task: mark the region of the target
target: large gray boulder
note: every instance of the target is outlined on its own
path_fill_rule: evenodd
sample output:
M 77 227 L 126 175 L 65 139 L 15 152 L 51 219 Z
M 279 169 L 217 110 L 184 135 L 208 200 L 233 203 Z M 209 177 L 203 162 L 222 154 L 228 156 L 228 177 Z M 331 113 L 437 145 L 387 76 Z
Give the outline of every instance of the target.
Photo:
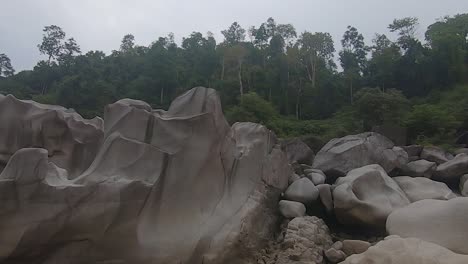
M 30 148 L 18 150 L 10 158 L 0 177 L 0 206 L 2 215 L 0 222 L 0 262 L 41 263 L 133 263 L 138 264 L 161 263 L 223 263 L 251 261 L 258 250 L 272 240 L 278 221 L 278 199 L 286 188 L 292 171 L 273 133 L 261 125 L 250 123 L 237 123 L 230 127 L 223 116 L 219 98 L 214 89 L 194 88 L 176 99 L 167 111 L 153 110 L 144 102 L 125 99 L 108 106 L 105 110 L 104 141 L 87 170 L 73 177 L 68 170 L 82 166 L 60 167 L 50 149 Z M 0 142 L 7 142 L 22 131 L 14 126 L 0 134 Z M 0 110 L 0 117 L 6 110 L 20 119 L 30 116 L 20 108 L 13 106 Z M 57 108 L 52 114 L 69 114 L 65 109 Z
M 431 178 L 433 174 L 437 167 L 437 165 L 435 162 L 431 162 L 426 160 L 417 160 L 408 163 L 401 168 L 401 172 L 405 175 L 411 176 L 414 177 L 422 177 Z
M 306 144 L 301 140 L 296 138 L 296 139 L 285 140 L 281 142 L 281 146 L 283 150 L 286 154 L 289 161 L 292 163 L 296 162 L 302 164 L 312 165 L 315 156 L 314 153 L 307 144 Z
M 413 203 L 406 207 L 398 209 L 391 213 L 386 224 L 387 232 L 391 235 L 397 235 L 403 237 L 414 237 L 443 246 L 457 253 L 464 254 L 468 254 L 468 243 L 465 242 L 468 235 L 468 229 L 467 225 L 468 219 L 468 198 L 463 197 L 452 199 L 447 201 L 435 200 L 423 200 Z
M 319 196 L 319 192 L 317 188 L 308 178 L 302 178 L 293 182 L 287 189 L 284 196 L 285 199 L 292 201 L 300 202 L 306 205 L 308 205 L 317 200 Z
M 452 182 L 457 181 L 464 174 L 468 173 L 468 154 L 459 154 L 453 159 L 442 164 L 438 166 L 434 174 L 434 178 L 441 181 L 446 182 Z
M 468 263 L 468 256 L 455 253 L 445 248 L 438 245 L 415 238 L 401 238 L 397 236 L 389 236 L 384 240 L 371 247 L 364 253 L 350 256 L 343 262 L 340 264 L 376 264 L 380 263 L 389 264 L 463 264 Z
M 411 202 L 415 202 L 421 200 L 428 199 L 445 200 L 449 200 L 457 197 L 456 196 L 447 185 L 441 182 L 437 182 L 423 177 L 416 177 L 416 178 L 405 176 L 401 176 L 393 178 L 395 180 Z
M 432 146 L 428 146 L 424 147 L 421 153 L 421 158 L 430 161 L 438 163 L 436 164 L 441 164 L 453 159 L 453 155 L 438 147 Z
M 384 169 L 379 165 L 369 165 L 351 171 L 344 177 L 338 179 L 334 191 L 333 189 L 334 208 L 336 216 L 339 222 L 346 225 L 356 225 L 370 228 L 380 230 L 384 229 L 387 217 L 391 212 L 398 208 L 404 207 L 410 203 L 404 192 L 392 178 L 388 176 Z
M 322 170 L 328 177 L 335 178 L 344 176 L 353 169 L 372 164 L 378 164 L 382 166 L 387 173 L 398 167 L 402 166 L 408 162 L 408 154 L 401 148 L 394 148 L 394 143 L 385 137 L 376 133 L 369 132 L 361 134 L 346 136 L 346 137 L 334 139 L 327 143 L 316 155 L 313 165 L 314 168 Z

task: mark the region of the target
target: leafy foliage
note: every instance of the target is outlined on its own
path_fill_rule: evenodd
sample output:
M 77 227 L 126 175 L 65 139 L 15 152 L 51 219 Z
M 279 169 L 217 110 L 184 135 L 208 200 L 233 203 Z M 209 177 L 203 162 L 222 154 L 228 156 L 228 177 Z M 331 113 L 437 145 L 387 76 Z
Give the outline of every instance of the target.
M 195 86 L 207 86 L 218 90 L 230 121 L 249 121 L 263 123 L 283 137 L 304 135 L 317 144 L 335 137 L 367 130 L 376 125 L 391 123 L 407 126 L 410 130 L 411 140 L 429 142 L 453 138 L 457 130 L 468 130 L 468 101 L 466 84 L 468 80 L 468 13 L 438 20 L 427 29 L 425 44 L 416 38 L 419 20 L 411 17 L 396 19 L 389 26 L 390 31 L 397 33 L 398 39 L 392 40 L 383 34 L 376 34 L 370 46 L 356 27 L 349 26 L 344 33 L 341 48 L 335 47 L 333 37 L 327 32 L 297 32 L 293 25 L 278 23 L 272 18 L 246 31 L 237 21 L 221 32 L 225 40 L 217 42 L 212 33 L 193 32 L 183 38 L 179 46 L 174 40 L 174 34 L 160 37 L 147 46 L 140 46 L 132 34 L 124 35 L 119 49 L 109 54 L 94 50 L 83 54 L 77 42 L 56 25 L 45 26 L 39 52 L 46 57 L 31 70 L 15 73 L 8 56 L 0 53 L 0 93 L 10 93 L 21 98 L 73 108 L 86 117 L 100 116 L 105 105 L 121 98 L 129 97 L 146 101 L 154 107 L 165 108 L 176 96 Z M 337 66 L 334 58 L 337 49 L 341 70 Z

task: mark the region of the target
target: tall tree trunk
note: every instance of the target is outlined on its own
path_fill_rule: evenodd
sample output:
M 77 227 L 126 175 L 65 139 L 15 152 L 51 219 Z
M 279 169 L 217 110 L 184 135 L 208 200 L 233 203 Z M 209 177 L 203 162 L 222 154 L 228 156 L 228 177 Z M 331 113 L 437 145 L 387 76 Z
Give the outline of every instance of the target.
M 242 74 L 242 62 L 241 60 L 237 63 L 239 63 L 238 75 L 239 81 L 239 86 L 240 84 L 239 88 L 241 97 L 241 99 L 244 93 L 243 89 Z
M 309 76 L 307 76 L 310 82 L 311 81 L 312 83 L 312 78 L 311 74 L 309 70 L 309 68 L 307 64 L 307 62 L 305 66 L 307 74 Z
M 302 92 L 302 81 L 303 80 L 299 79 L 299 89 L 297 93 L 296 100 L 296 119 L 299 120 L 300 118 L 300 100 Z
M 222 64 L 221 78 L 222 82 L 224 80 L 225 70 L 225 58 L 223 55 Z
M 289 115 L 289 90 L 290 74 L 290 69 L 288 64 L 287 69 L 288 67 L 287 74 L 287 81 L 285 93 L 285 111 L 286 115 Z
M 312 87 L 315 88 L 316 86 L 316 78 L 317 64 L 316 59 L 315 59 L 311 56 L 310 55 L 311 69 L 311 77 Z
M 163 105 L 164 97 L 164 87 L 163 85 L 160 93 L 160 101 L 161 107 Z
M 354 102 L 353 97 L 353 81 L 351 77 L 350 82 L 350 100 L 352 106 L 353 104 L 353 100 Z

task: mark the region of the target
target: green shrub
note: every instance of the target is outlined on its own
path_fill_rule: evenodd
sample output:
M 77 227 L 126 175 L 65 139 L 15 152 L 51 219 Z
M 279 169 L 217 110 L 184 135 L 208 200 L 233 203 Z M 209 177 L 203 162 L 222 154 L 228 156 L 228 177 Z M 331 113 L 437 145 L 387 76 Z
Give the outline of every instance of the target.
M 453 141 L 456 130 L 460 125 L 462 123 L 456 119 L 455 115 L 448 110 L 438 105 L 423 104 L 414 106 L 413 110 L 407 115 L 404 123 L 407 126 L 410 138 L 415 142 L 426 144 L 441 144 Z

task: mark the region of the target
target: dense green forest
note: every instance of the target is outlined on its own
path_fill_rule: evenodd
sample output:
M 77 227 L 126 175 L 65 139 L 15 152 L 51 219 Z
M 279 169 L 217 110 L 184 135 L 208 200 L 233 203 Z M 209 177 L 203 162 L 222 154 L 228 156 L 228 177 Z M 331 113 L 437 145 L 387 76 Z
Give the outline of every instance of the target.
M 78 43 L 57 26 L 53 25 L 44 27 L 43 40 L 37 48 L 47 59 L 39 62 L 32 70 L 15 72 L 7 55 L 0 53 L 0 93 L 10 93 L 19 98 L 35 100 L 44 103 L 61 105 L 74 109 L 86 117 L 101 115 L 105 105 L 126 97 L 144 100 L 156 108 L 167 108 L 172 99 L 194 86 L 212 87 L 219 90 L 228 121 L 251 121 L 263 123 L 283 137 L 308 135 L 319 141 L 346 134 L 369 130 L 376 125 L 391 124 L 407 127 L 412 142 L 440 144 L 451 144 L 458 132 L 468 129 L 468 13 L 438 20 L 427 28 L 424 42 L 417 37 L 419 27 L 417 18 L 396 19 L 387 27 L 397 38 L 393 40 L 383 34 L 376 34 L 373 40 L 365 40 L 356 27 L 348 26 L 344 31 L 340 47 L 335 47 L 331 34 L 324 32 L 297 32 L 292 24 L 279 24 L 271 17 L 263 24 L 245 29 L 236 22 L 221 32 L 225 39 L 218 44 L 210 31 L 206 35 L 196 31 L 183 39 L 180 45 L 175 43 L 173 34 L 159 38 L 147 47 L 135 45 L 134 35 L 124 35 L 119 49 L 108 55 L 100 51 L 81 52 Z

